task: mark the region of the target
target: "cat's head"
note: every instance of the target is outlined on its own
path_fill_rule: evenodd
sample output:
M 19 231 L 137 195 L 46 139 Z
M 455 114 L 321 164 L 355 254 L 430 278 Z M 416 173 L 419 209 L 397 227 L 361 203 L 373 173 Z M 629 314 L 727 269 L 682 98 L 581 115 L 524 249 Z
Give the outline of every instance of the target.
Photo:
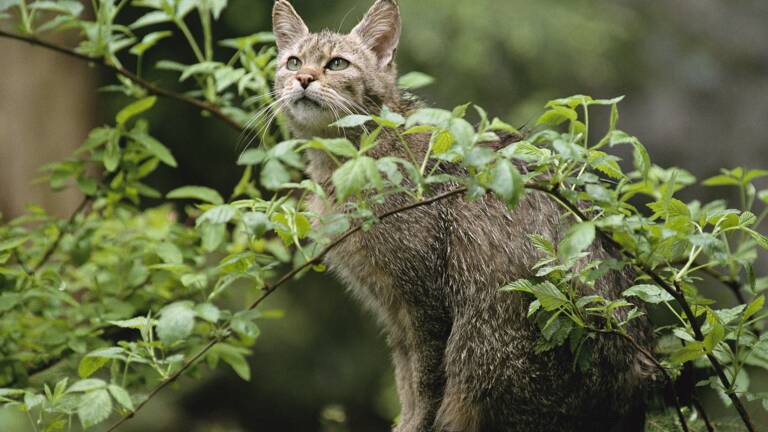
M 279 108 L 287 117 L 295 134 L 301 137 L 322 136 L 327 132 L 327 126 L 340 118 L 352 113 L 359 113 L 378 109 L 383 104 L 392 105 L 399 96 L 396 84 L 397 71 L 394 59 L 399 40 L 401 27 L 399 9 L 396 0 L 377 0 L 360 23 L 348 35 L 325 30 L 319 33 L 311 33 L 292 5 L 286 0 L 276 0 L 273 11 L 273 27 L 278 49 L 275 89 Z

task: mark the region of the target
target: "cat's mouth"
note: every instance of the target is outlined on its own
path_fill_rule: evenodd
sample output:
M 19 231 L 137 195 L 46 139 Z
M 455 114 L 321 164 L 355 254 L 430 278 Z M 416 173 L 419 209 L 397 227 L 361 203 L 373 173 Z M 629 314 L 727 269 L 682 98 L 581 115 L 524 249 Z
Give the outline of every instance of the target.
M 304 106 L 316 108 L 320 108 L 322 107 L 320 103 L 309 97 L 305 95 L 301 97 L 294 102 L 294 104 L 300 106 Z

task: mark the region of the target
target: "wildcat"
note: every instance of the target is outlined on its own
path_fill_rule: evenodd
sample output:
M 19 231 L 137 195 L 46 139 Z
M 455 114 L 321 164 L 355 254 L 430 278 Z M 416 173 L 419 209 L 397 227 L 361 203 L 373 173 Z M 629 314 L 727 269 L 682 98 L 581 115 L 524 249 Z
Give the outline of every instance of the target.
M 349 238 L 327 256 L 327 265 L 381 322 L 392 352 L 401 411 L 397 432 L 572 431 L 643 430 L 642 395 L 649 373 L 645 359 L 623 340 L 614 336 L 598 337 L 593 347 L 591 368 L 584 373 L 573 369 L 571 353 L 566 347 L 539 354 L 533 348 L 541 332 L 526 316 L 530 299 L 524 295 L 498 292 L 499 288 L 513 280 L 530 276 L 539 256 L 527 236 L 534 233 L 558 241 L 568 227 L 555 203 L 541 193 L 529 193 L 513 211 L 491 196 L 471 202 L 455 197 L 397 215 Z M 399 7 L 395 0 L 378 0 L 349 35 L 330 32 L 311 33 L 288 0 L 276 0 L 273 12 L 273 28 L 278 48 L 275 90 L 280 111 L 285 115 L 293 135 L 300 138 L 341 136 L 342 131 L 328 126 L 341 115 L 357 112 L 378 113 L 384 105 L 404 116 L 421 105 L 397 89 L 395 55 L 401 32 Z M 384 134 L 369 155 L 406 157 L 405 144 L 420 158 L 425 154 L 430 136 L 414 135 L 405 143 Z M 335 164 L 320 151 L 310 151 L 307 172 L 333 198 L 331 178 Z M 607 298 L 617 298 L 631 280 L 629 273 L 614 271 L 599 280 L 593 291 Z M 629 324 L 628 332 L 642 347 L 650 347 L 651 337 L 647 323 L 642 317 Z M 411 201 L 404 195 L 393 195 L 376 208 L 380 212 L 399 207 Z M 320 215 L 341 211 L 315 197 L 311 208 Z M 599 258 L 609 256 L 604 245 L 597 240 L 590 251 Z M 435 194 L 446 191 L 451 185 L 443 185 L 430 192 Z M 456 173 L 458 168 L 445 165 L 443 172 Z

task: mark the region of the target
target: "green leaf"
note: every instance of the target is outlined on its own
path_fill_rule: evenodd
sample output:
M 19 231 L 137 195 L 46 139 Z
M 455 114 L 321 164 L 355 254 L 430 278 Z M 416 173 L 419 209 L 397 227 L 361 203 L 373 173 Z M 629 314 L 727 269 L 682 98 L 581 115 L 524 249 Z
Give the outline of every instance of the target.
M 109 358 L 103 357 L 98 357 L 84 356 L 81 360 L 78 367 L 78 375 L 82 378 L 87 378 L 104 366 L 109 360 Z
M 752 180 L 768 176 L 768 170 L 751 170 L 745 174 L 742 180 L 742 184 L 747 185 L 745 184 L 749 184 Z
M 702 184 L 706 186 L 736 186 L 740 185 L 739 180 L 728 176 L 723 175 L 719 175 L 710 178 L 703 181 Z
M 353 158 L 358 155 L 358 151 L 350 141 L 344 138 L 330 139 L 318 139 L 320 138 L 309 141 L 306 145 L 306 147 L 323 150 L 342 157 Z
M 625 290 L 622 295 L 625 297 L 638 297 L 648 303 L 659 304 L 657 303 L 668 302 L 674 300 L 674 297 L 664 290 L 656 285 L 646 284 L 639 284 L 631 287 Z
M 510 133 L 516 135 L 521 134 L 518 130 L 509 124 L 504 122 L 497 118 L 494 118 L 489 127 L 490 130 L 495 130 Z
M 211 303 L 201 303 L 196 306 L 195 309 L 196 312 L 199 317 L 207 321 L 212 323 L 216 323 L 220 319 L 221 313 L 218 307 Z
M 382 181 L 375 160 L 369 157 L 364 156 L 359 158 L 348 161 L 335 171 L 332 177 L 332 180 L 339 200 L 343 200 L 360 191 L 367 185 L 367 179 L 377 187 L 382 187 Z
M 197 219 L 197 224 L 200 225 L 206 222 L 213 224 L 227 224 L 237 213 L 237 209 L 230 205 L 222 205 L 216 206 L 208 210 Z
M 157 100 L 157 96 L 150 96 L 132 103 L 117 113 L 116 120 L 118 126 L 122 126 L 130 119 L 135 116 L 152 108 Z
M 262 163 L 266 156 L 266 153 L 261 149 L 249 149 L 241 154 L 238 160 L 237 165 L 256 165 Z
M 107 321 L 111 324 L 121 328 L 129 328 L 134 329 L 141 330 L 145 329 L 148 325 L 152 326 L 156 324 L 156 320 L 151 320 L 144 316 L 140 316 L 127 320 L 111 321 Z
M 241 353 L 233 352 L 228 350 L 221 353 L 222 360 L 229 364 L 232 368 L 242 379 L 246 381 L 250 381 L 251 376 L 251 372 L 250 367 L 245 357 Z
M 452 134 L 448 130 L 444 130 L 434 135 L 432 143 L 432 148 L 433 154 L 437 155 L 441 155 L 445 153 L 450 149 L 453 144 L 455 140 Z
M 539 117 L 536 124 L 539 125 L 547 125 L 556 126 L 566 121 L 573 121 L 579 117 L 574 109 L 561 106 L 555 106 Z
M 680 364 L 696 359 L 705 355 L 706 351 L 705 347 L 703 343 L 698 341 L 693 342 L 689 342 L 687 345 L 671 354 L 670 359 L 672 362 Z
M 68 393 L 81 392 L 87 392 L 92 390 L 105 388 L 107 384 L 106 382 L 100 379 L 88 378 L 90 379 L 84 379 L 77 382 L 71 386 L 67 390 Z
M 331 124 L 330 126 L 342 128 L 347 128 L 358 127 L 363 125 L 369 121 L 372 121 L 372 117 L 367 115 L 359 115 L 355 114 L 346 116 Z
M 157 255 L 167 264 L 183 264 L 183 255 L 181 251 L 175 244 L 168 242 L 163 242 L 157 246 L 156 251 Z
M 567 303 L 568 299 L 555 285 L 548 281 L 534 285 L 530 288 L 532 293 L 541 304 L 544 309 L 550 311 L 554 311 Z
M 107 390 L 102 388 L 88 392 L 81 396 L 78 405 L 78 416 L 84 428 L 93 426 L 107 419 L 111 413 L 112 407 L 112 402 L 109 394 Z
M 262 186 L 269 190 L 277 190 L 281 188 L 283 184 L 290 182 L 291 178 L 289 173 L 282 163 L 275 159 L 270 159 L 262 168 L 260 178 Z
M 452 112 L 440 109 L 428 108 L 423 108 L 418 110 L 408 117 L 406 124 L 406 129 L 409 129 L 416 125 L 430 125 L 440 127 L 444 129 L 448 128 L 450 120 L 453 118 Z
M 108 387 L 108 391 L 117 402 L 128 410 L 132 412 L 134 411 L 134 406 L 131 398 L 129 393 L 123 388 L 119 386 L 111 383 Z
M 751 229 L 747 228 L 741 228 L 745 231 L 751 235 L 752 237 L 763 249 L 768 250 L 768 237 L 765 236 Z
M 398 87 L 402 89 L 414 89 L 421 88 L 427 86 L 431 84 L 435 81 L 434 78 L 424 73 L 415 71 L 406 74 L 400 77 L 398 81 Z
M 224 201 L 220 194 L 215 190 L 207 187 L 199 186 L 186 186 L 175 189 L 167 194 L 165 198 L 172 199 L 195 199 L 216 205 L 220 205 L 224 204 Z
M 751 317 L 762 310 L 765 303 L 765 299 L 764 295 L 760 294 L 753 300 L 745 310 L 742 318 L 742 322 L 746 322 Z
M 505 159 L 499 159 L 491 172 L 492 178 L 490 185 L 491 189 L 510 206 L 516 206 L 525 191 L 523 179 L 514 165 L 509 161 Z
M 155 45 L 161 40 L 168 37 L 172 36 L 172 31 L 160 31 L 147 34 L 143 37 L 141 42 L 133 46 L 129 51 L 130 53 L 141 57 L 144 53 Z
M 192 273 L 183 275 L 180 279 L 181 283 L 186 287 L 192 289 L 200 290 L 205 289 L 208 285 L 208 277 L 203 273 Z
M 132 29 L 136 29 L 147 26 L 171 21 L 173 18 L 163 11 L 160 10 L 147 13 L 128 26 Z
M 148 152 L 159 159 L 168 166 L 177 167 L 177 163 L 169 149 L 157 140 L 144 132 L 131 132 L 129 135 L 132 139 L 141 144 L 146 148 Z
M 184 81 L 190 77 L 194 75 L 208 75 L 212 74 L 215 70 L 223 66 L 223 64 L 218 62 L 203 62 L 186 67 L 180 77 L 179 81 Z
M 558 245 L 558 256 L 562 260 L 567 261 L 575 257 L 590 246 L 594 240 L 596 232 L 595 224 L 591 222 L 582 222 L 571 226 L 563 239 Z
M 119 165 L 121 158 L 122 153 L 119 144 L 120 134 L 115 131 L 111 135 L 109 140 L 107 143 L 103 157 L 103 161 L 105 169 L 110 172 L 114 172 Z
M 27 236 L 22 236 L 14 238 L 8 239 L 0 241 L 0 251 L 9 250 L 14 249 L 26 242 L 31 237 Z
M 195 312 L 191 308 L 189 302 L 176 302 L 164 308 L 161 312 L 156 327 L 158 336 L 162 342 L 169 345 L 186 338 L 191 335 L 194 325 Z

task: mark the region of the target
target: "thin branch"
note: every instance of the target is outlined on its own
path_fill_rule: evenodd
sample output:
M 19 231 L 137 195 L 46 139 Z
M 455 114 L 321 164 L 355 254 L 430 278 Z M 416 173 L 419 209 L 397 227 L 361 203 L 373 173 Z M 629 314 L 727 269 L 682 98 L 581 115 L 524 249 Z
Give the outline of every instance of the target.
M 85 197 L 70 216 L 52 244 L 48 248 L 40 260 L 31 270 L 28 274 L 32 275 L 45 265 L 56 251 L 62 239 L 72 225 L 78 215 L 83 211 L 90 201 L 90 197 Z
M 184 363 L 177 371 L 155 387 L 141 403 L 137 405 L 134 411 L 127 415 L 122 417 L 105 431 L 112 432 L 130 419 L 161 391 L 176 380 L 217 344 L 226 339 L 230 333 L 230 328 L 228 324 L 217 337 L 213 338 L 191 358 Z M 256 308 L 281 286 L 306 269 L 321 262 L 324 257 L 332 250 L 337 247 L 348 238 L 361 230 L 364 224 L 358 224 L 328 245 L 313 258 L 302 265 L 285 274 L 273 284 L 265 286 L 262 295 L 249 306 L 248 311 Z M 386 219 L 394 215 L 432 204 L 439 201 L 465 193 L 468 189 L 461 187 L 437 195 L 431 198 L 409 204 L 383 213 L 376 218 L 380 221 Z
M 692 402 L 694 406 L 700 414 L 706 426 L 708 432 L 715 432 L 715 429 L 701 403 L 696 396 L 692 397 Z
M 220 107 L 213 104 L 179 94 L 162 88 L 150 82 L 123 68 L 107 63 L 102 59 L 88 56 L 67 48 L 34 38 L 0 30 L 0 37 L 29 43 L 35 46 L 42 47 L 90 63 L 94 64 L 128 79 L 152 94 L 178 101 L 210 113 L 225 123 L 232 128 L 240 132 L 244 130 L 243 126 L 232 118 L 223 112 Z
M 703 341 L 704 337 L 699 324 L 681 288 L 676 282 L 672 286 L 653 270 L 639 263 L 636 256 L 626 251 L 614 239 L 598 228 L 596 231 L 600 237 L 622 255 L 629 259 L 635 267 L 651 278 L 656 284 L 672 296 L 680 306 L 693 331 L 696 340 Z M 750 432 L 755 432 L 755 427 L 746 409 L 740 399 L 732 390 L 730 381 L 719 361 L 711 354 L 706 354 L 726 393 L 731 400 L 745 425 Z M 526 188 L 546 193 L 560 201 L 574 214 L 583 220 L 590 220 L 578 207 L 572 203 L 557 190 L 542 185 L 526 185 Z
M 682 410 L 679 397 L 676 389 L 674 381 L 666 369 L 653 355 L 640 345 L 630 336 L 624 333 L 614 331 L 609 333 L 618 335 L 628 341 L 637 351 L 641 353 L 659 369 L 663 375 L 667 384 L 667 385 L 671 392 L 673 401 L 679 421 L 684 432 L 690 432 L 689 428 Z

